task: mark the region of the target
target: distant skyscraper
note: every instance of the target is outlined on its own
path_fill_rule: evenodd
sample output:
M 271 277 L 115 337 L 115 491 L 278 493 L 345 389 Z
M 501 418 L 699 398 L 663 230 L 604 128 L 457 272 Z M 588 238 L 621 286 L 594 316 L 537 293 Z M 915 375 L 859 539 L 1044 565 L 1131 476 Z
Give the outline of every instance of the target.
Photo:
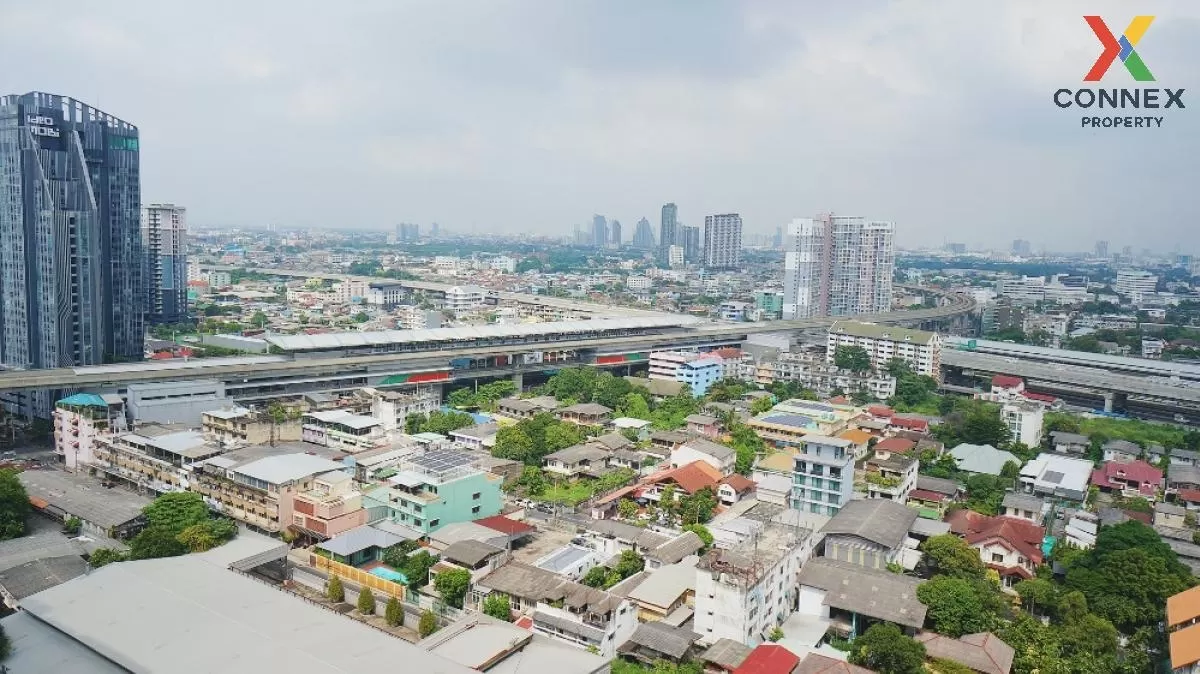
M 609 240 L 608 233 L 608 226 L 606 218 L 602 215 L 594 215 L 593 219 L 591 235 L 591 245 L 598 248 L 605 248 Z
M 434 239 L 438 238 L 439 234 L 439 226 L 437 222 L 433 222 L 430 227 L 430 238 Z
M 686 262 L 699 262 L 701 250 L 700 243 L 700 227 L 681 225 L 678 229 L 680 236 L 680 242 L 684 251 L 684 257 Z
M 813 218 L 797 218 L 787 226 L 785 240 L 785 268 L 783 317 L 787 319 L 883 312 L 891 308 L 894 264 L 894 224 L 889 222 L 872 222 L 862 218 L 826 214 Z
M 1096 242 L 1095 247 L 1095 258 L 1106 259 L 1109 257 L 1109 242 L 1107 241 L 1101 240 Z
M 945 249 L 949 254 L 961 255 L 967 253 L 967 246 L 962 243 L 948 243 L 945 245 Z
M 141 227 L 146 266 L 144 270 L 146 287 L 146 302 L 147 320 L 153 323 L 178 323 L 187 319 L 187 307 L 186 208 L 170 204 L 151 204 L 142 210 Z
M 609 226 L 612 247 L 616 249 L 620 249 L 622 244 L 622 230 L 620 222 L 617 220 L 612 220 Z
M 1013 256 L 1022 257 L 1029 257 L 1032 253 L 1032 247 L 1029 241 L 1021 239 L 1017 239 L 1013 241 L 1011 251 Z
M 399 243 L 409 243 L 418 241 L 420 237 L 419 231 L 420 229 L 419 225 L 415 223 L 401 223 L 396 226 L 396 238 Z
M 718 269 L 739 268 L 742 243 L 742 220 L 739 214 L 734 213 L 706 216 L 704 230 L 703 261 L 705 268 Z
M 667 257 L 669 246 L 679 243 L 677 228 L 678 210 L 676 204 L 672 203 L 663 204 L 661 211 L 661 215 L 659 245 L 664 261 Z
M 0 201 L 0 363 L 11 368 L 51 368 L 141 359 L 144 351 L 145 291 L 143 280 L 139 143 L 137 127 L 73 99 L 34 91 L 23 95 L 0 96 L 0 180 L 5 196 Z M 20 412 L 48 416 L 54 392 L 45 391 L 7 397 L 8 402 Z
M 644 217 L 638 221 L 633 238 L 632 245 L 634 248 L 642 250 L 653 250 L 655 247 L 655 240 L 652 228 L 650 222 Z
M 777 227 L 775 234 L 772 240 L 772 247 L 777 250 L 781 250 L 783 246 L 783 231 L 784 231 L 782 226 Z

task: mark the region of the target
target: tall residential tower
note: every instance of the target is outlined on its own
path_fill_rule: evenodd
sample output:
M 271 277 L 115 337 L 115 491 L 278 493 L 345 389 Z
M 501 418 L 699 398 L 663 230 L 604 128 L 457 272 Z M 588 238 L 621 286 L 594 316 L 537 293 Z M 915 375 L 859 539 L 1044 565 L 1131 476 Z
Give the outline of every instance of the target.
M 739 267 L 742 244 L 742 219 L 737 213 L 706 216 L 704 229 L 703 262 L 705 267 L 711 269 L 729 269 Z
M 146 264 L 145 271 L 147 320 L 153 323 L 177 323 L 186 319 L 187 313 L 186 208 L 170 204 L 151 204 L 142 210 L 142 235 Z
M 797 218 L 787 226 L 785 234 L 785 266 L 783 318 L 788 319 L 884 312 L 891 308 L 894 264 L 894 223 L 870 221 L 863 218 L 824 214 L 814 218 Z
M 659 244 L 661 255 L 665 261 L 667 259 L 669 248 L 673 245 L 679 244 L 679 234 L 677 230 L 678 210 L 676 204 L 672 203 L 667 203 L 662 206 L 661 213 Z
M 10 368 L 54 368 L 143 358 L 145 300 L 140 212 L 139 140 L 137 127 L 76 100 L 58 95 L 33 92 L 25 94 L 0 96 L 0 183 L 5 186 L 5 198 L 0 201 L 0 364 Z M 43 391 L 34 394 L 6 396 L 5 401 L 21 413 L 48 416 L 53 392 Z
M 633 238 L 632 245 L 635 249 L 646 250 L 653 250 L 655 247 L 655 239 L 652 228 L 649 221 L 644 217 L 638 221 Z

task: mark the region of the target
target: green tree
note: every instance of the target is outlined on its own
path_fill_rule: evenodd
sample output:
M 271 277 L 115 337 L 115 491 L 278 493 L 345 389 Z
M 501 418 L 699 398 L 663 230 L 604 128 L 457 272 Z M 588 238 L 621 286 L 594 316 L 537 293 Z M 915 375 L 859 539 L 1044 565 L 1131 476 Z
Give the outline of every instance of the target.
M 618 501 L 617 507 L 619 516 L 624 519 L 633 519 L 638 514 L 639 508 L 637 503 L 627 498 L 623 498 Z
M 409 555 L 419 549 L 420 545 L 416 541 L 410 540 L 406 540 L 389 547 L 384 550 L 382 561 L 388 566 L 399 571 L 403 568 L 407 561 Z
M 219 545 L 219 541 L 212 533 L 210 529 L 202 523 L 189 526 L 176 536 L 177 541 L 184 546 L 191 552 L 203 552 L 211 549 Z
M 1058 603 L 1058 587 L 1049 580 L 1037 577 L 1020 581 L 1013 588 L 1021 599 L 1021 605 L 1034 615 L 1044 615 L 1053 610 Z
M 1119 636 L 1118 631 L 1109 620 L 1088 612 L 1076 620 L 1064 625 L 1061 631 L 1061 641 L 1064 651 L 1068 656 L 1089 654 L 1103 656 L 1114 657 L 1118 654 Z
M 437 560 L 427 550 L 422 550 L 408 556 L 401 571 L 405 576 L 410 587 L 421 587 L 425 585 L 429 582 L 429 571 Z
M 773 408 L 775 403 L 773 397 L 764 395 L 756 399 L 751 403 L 750 410 L 751 414 L 755 416 L 768 412 Z
M 88 563 L 93 569 L 97 569 L 108 564 L 116 562 L 122 562 L 128 560 L 128 555 L 120 550 L 112 548 L 99 548 L 92 552 L 88 559 Z
M 985 474 L 977 474 L 969 477 L 966 482 L 966 486 L 968 498 L 967 503 L 968 508 L 985 515 L 993 516 L 998 514 L 1008 483 L 1002 478 Z
M 618 377 L 606 372 L 598 375 L 592 392 L 591 401 L 615 409 L 623 403 L 626 395 L 630 393 L 632 387 L 629 382 L 622 377 Z
M 745 475 L 750 473 L 758 455 L 766 451 L 765 445 L 761 438 L 748 426 L 739 422 L 734 422 L 728 426 L 730 433 L 730 444 L 736 452 L 735 471 Z
M 778 626 L 774 626 L 768 636 L 768 641 L 773 642 L 777 642 L 784 638 L 785 635 L 783 630 Z
M 645 559 L 637 553 L 631 550 L 625 550 L 620 554 L 616 563 L 613 567 L 622 580 L 642 571 L 645 566 Z
M 469 571 L 455 568 L 439 572 L 434 579 L 434 587 L 445 602 L 455 608 L 462 608 L 464 598 L 471 582 L 471 576 Z
M 645 396 L 637 391 L 633 391 L 626 394 L 617 409 L 621 416 L 649 421 L 651 420 L 651 412 L 649 404 Z
M 544 492 L 547 486 L 547 482 L 544 473 L 539 467 L 533 466 L 525 466 L 518 481 L 525 489 L 526 493 L 531 496 L 537 496 Z
M 917 598 L 928 607 L 927 618 L 939 633 L 956 638 L 965 634 L 987 631 L 991 629 L 994 621 L 981 598 L 975 585 L 966 579 L 943 576 L 936 576 L 931 580 L 922 584 L 917 587 Z
M 418 413 L 407 414 L 405 421 L 405 434 L 414 435 L 421 432 L 422 425 L 428 421 L 427 415 Z
M 491 452 L 494 457 L 523 462 L 529 464 L 535 455 L 534 448 L 534 442 L 526 430 L 518 424 L 499 429 Z M 537 468 L 530 464 L 527 468 Z
M 447 404 L 456 408 L 469 408 L 475 406 L 475 396 L 470 388 L 464 387 L 451 391 L 446 400 Z
M 70 516 L 64 522 L 62 528 L 62 533 L 74 536 L 79 534 L 82 527 L 82 522 L 78 517 Z
M 474 425 L 474 419 L 467 413 L 454 411 L 450 412 L 444 412 L 440 410 L 435 410 L 422 425 L 420 431 L 441 434 L 445 435 L 454 430 Z
M 1011 432 L 1001 418 L 998 406 L 990 405 L 973 405 L 962 420 L 960 433 L 964 442 L 979 445 L 987 444 L 997 447 L 1002 447 L 1008 442 L 1011 436 Z
M 171 492 L 159 496 L 143 509 L 149 528 L 161 528 L 176 534 L 193 525 L 203 523 L 209 519 L 209 511 L 201 495 L 194 492 Z
M 696 523 L 698 524 L 692 524 L 682 527 L 682 531 L 690 531 L 696 534 L 702 541 L 706 549 L 712 546 L 715 540 L 711 532 L 704 525 Z
M 920 549 L 925 553 L 922 562 L 929 569 L 930 573 L 971 580 L 985 578 L 986 568 L 980 558 L 978 551 L 968 545 L 964 540 L 953 534 L 948 533 L 931 537 L 921 544 Z
M 739 399 L 744 395 L 747 389 L 746 385 L 739 380 L 726 378 L 716 382 L 708 389 L 707 398 L 715 402 L 721 402 L 725 403 Z
M 686 417 L 699 411 L 699 402 L 686 391 L 681 394 L 667 398 L 657 405 L 652 414 L 652 424 L 654 428 L 661 430 L 672 430 L 684 426 Z
M 251 323 L 261 329 L 265 329 L 268 321 L 268 317 L 263 311 L 259 310 L 254 313 L 251 320 Z
M 27 519 L 31 511 L 31 506 L 27 492 L 19 480 L 16 471 L 4 468 L 0 473 L 0 541 L 15 538 L 25 534 Z
M 565 422 L 558 422 L 545 429 L 544 441 L 545 453 L 551 453 L 578 444 L 584 440 L 584 435 L 580 427 L 574 424 Z M 539 463 L 542 457 L 538 457 Z
M 595 588 L 605 588 L 607 585 L 607 581 L 609 570 L 603 566 L 596 566 L 588 570 L 580 580 L 581 584 Z
M 357 312 L 351 319 L 356 323 L 364 323 L 368 321 L 371 317 L 365 312 Z
M 710 487 L 703 487 L 693 494 L 681 496 L 676 510 L 683 524 L 707 523 L 712 517 L 718 504 L 714 490 Z
M 399 600 L 394 595 L 388 599 L 385 608 L 385 621 L 389 626 L 394 627 L 401 625 L 403 621 L 403 609 Z
M 130 559 L 136 560 L 178 556 L 188 553 L 188 548 L 177 540 L 178 532 L 162 526 L 150 526 L 139 533 L 130 541 Z
M 581 402 L 590 401 L 594 390 L 596 381 L 599 373 L 593 368 L 587 367 L 577 367 L 560 370 L 547 381 L 546 388 L 547 392 L 560 400 L 575 400 Z
M 853 372 L 869 372 L 872 368 L 870 356 L 864 348 L 860 346 L 851 346 L 844 345 L 836 347 L 834 355 L 834 364 L 839 368 L 849 370 Z
M 360 614 L 370 616 L 374 615 L 376 610 L 376 599 L 373 593 L 368 587 L 363 586 L 358 597 L 356 606 Z
M 924 646 L 902 633 L 899 627 L 891 623 L 876 623 L 870 627 L 852 643 L 849 657 L 850 663 L 874 670 L 880 674 L 923 674 L 923 663 L 925 656 Z
M 439 628 L 437 617 L 431 610 L 427 609 L 421 613 L 418 628 L 418 632 L 421 638 L 427 637 L 436 632 Z
M 330 575 L 326 585 L 326 596 L 330 602 L 339 603 L 344 601 L 345 595 L 344 587 L 340 578 L 335 575 Z
M 500 593 L 492 593 L 485 598 L 482 608 L 483 612 L 487 615 L 500 620 L 511 621 L 511 609 L 510 600 L 507 595 Z

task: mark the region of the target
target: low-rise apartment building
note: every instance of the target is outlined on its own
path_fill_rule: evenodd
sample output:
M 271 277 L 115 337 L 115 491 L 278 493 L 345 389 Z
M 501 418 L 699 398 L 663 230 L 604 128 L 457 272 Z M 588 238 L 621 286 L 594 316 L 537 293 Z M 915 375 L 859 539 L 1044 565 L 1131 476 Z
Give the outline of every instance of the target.
M 429 534 L 448 524 L 471 521 L 498 514 L 501 508 L 501 492 L 502 478 L 478 468 L 478 457 L 460 451 L 440 449 L 416 453 L 407 457 L 397 465 L 399 472 L 388 480 L 389 486 L 377 489 L 369 493 L 364 503 L 368 508 L 384 506 L 392 521 Z
M 603 590 L 592 588 L 566 579 L 550 571 L 515 562 L 509 562 L 474 583 L 466 598 L 465 608 L 480 611 L 487 596 L 497 593 L 508 596 L 513 614 L 527 616 L 532 631 L 585 650 L 592 649 L 604 658 L 615 658 L 617 648 L 626 642 L 637 628 L 636 610 L 628 600 Z
M 732 549 L 712 549 L 701 558 L 696 569 L 694 631 L 700 635 L 702 643 L 710 645 L 723 638 L 750 645 L 756 645 L 766 640 L 772 628 L 783 623 L 791 612 L 796 599 L 796 574 L 812 555 L 820 537 L 810 530 L 772 522 L 766 524 L 758 534 Z
M 93 462 L 95 444 L 98 437 L 127 430 L 124 401 L 117 395 L 100 395 L 85 393 L 77 393 L 57 401 L 53 415 L 55 452 L 68 470 L 73 471 Z
M 794 464 L 793 488 L 791 502 L 793 508 L 815 514 L 833 516 L 853 498 L 854 467 L 854 457 L 851 440 L 813 434 L 801 439 Z
M 677 351 L 651 352 L 649 362 L 649 378 L 662 381 L 678 381 L 688 387 L 693 395 L 698 397 L 704 395 L 710 386 L 722 378 L 724 370 L 723 358 L 714 354 Z
M 837 347 L 842 346 L 860 346 L 866 351 L 875 370 L 881 370 L 894 358 L 908 363 L 915 373 L 941 379 L 940 367 L 941 339 L 937 333 L 852 321 L 839 321 L 830 327 L 827 336 L 827 362 L 833 363 Z
M 312 454 L 302 445 L 259 447 L 236 450 L 207 460 L 197 465 L 190 490 L 200 493 L 211 508 L 248 526 L 270 533 L 277 533 L 294 523 L 294 495 L 312 490 L 317 476 L 343 469 L 342 463 Z
M 291 418 L 285 413 L 279 418 L 274 418 L 270 412 L 259 413 L 243 407 L 236 406 L 201 413 L 201 426 L 205 437 L 219 444 L 232 447 L 240 446 L 266 444 L 273 442 L 295 442 L 301 440 L 301 424 L 298 418 Z
M 419 387 L 410 391 L 397 391 L 368 388 L 362 389 L 361 393 L 370 399 L 371 416 L 379 421 L 383 431 L 404 430 L 407 418 L 411 415 L 426 415 L 438 409 L 440 402 L 440 392 L 436 389 L 428 387 Z
M 145 425 L 136 432 L 97 436 L 91 467 L 103 477 L 132 487 L 140 491 L 149 491 L 157 494 L 187 490 L 193 486 L 194 470 L 199 463 L 221 454 L 226 449 L 208 442 L 196 431 L 150 425 Z
M 346 472 L 337 469 L 315 476 L 309 488 L 293 495 L 291 526 L 321 541 L 366 524 L 367 512 L 362 506 L 362 495 L 355 485 L 352 476 Z
M 916 457 L 887 451 L 880 451 L 877 446 L 874 456 L 867 459 L 864 465 L 866 488 L 868 498 L 882 498 L 905 504 L 911 492 L 915 489 L 920 461 Z
M 306 442 L 325 447 L 335 448 L 350 453 L 354 453 L 383 446 L 385 442 L 385 433 L 380 419 L 370 416 L 355 414 L 342 410 L 329 410 L 306 413 L 303 418 L 302 439 Z

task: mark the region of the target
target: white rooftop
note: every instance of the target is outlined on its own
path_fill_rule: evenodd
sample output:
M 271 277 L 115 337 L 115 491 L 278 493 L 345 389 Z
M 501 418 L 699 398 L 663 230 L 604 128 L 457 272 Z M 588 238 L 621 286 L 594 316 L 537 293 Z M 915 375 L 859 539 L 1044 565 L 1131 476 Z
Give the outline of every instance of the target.
M 367 671 L 392 671 L 399 662 L 412 671 L 433 674 L 473 674 L 471 670 L 396 638 L 228 569 L 231 559 L 244 553 L 237 540 L 207 553 L 111 564 L 23 600 L 22 607 L 31 614 L 129 671 L 181 674 L 287 672 L 291 674 L 356 674 Z
M 252 461 L 235 469 L 234 472 L 272 484 L 282 484 L 312 476 L 342 469 L 343 465 L 329 459 L 301 453 L 276 456 L 272 456 Z
M 323 411 L 311 412 L 304 415 L 325 423 L 334 423 L 343 425 L 357 429 L 368 428 L 381 425 L 380 420 L 370 416 L 354 414 L 343 410 L 327 410 Z

